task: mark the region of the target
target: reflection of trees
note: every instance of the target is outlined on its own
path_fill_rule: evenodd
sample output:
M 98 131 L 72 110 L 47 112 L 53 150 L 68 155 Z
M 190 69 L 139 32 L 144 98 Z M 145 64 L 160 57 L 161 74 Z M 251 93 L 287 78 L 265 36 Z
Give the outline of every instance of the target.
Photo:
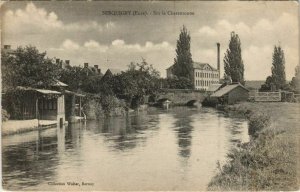
M 191 147 L 192 141 L 191 143 L 192 137 L 191 133 L 192 135 L 193 128 L 191 124 L 192 120 L 191 117 L 195 112 L 192 111 L 187 108 L 183 107 L 179 110 L 175 108 L 175 111 L 174 116 L 176 120 L 175 124 L 177 135 L 179 148 L 180 152 L 179 150 L 180 157 L 181 156 L 185 158 L 189 158 L 191 154 Z
M 82 130 L 85 126 L 86 125 L 82 122 L 83 123 L 77 123 L 69 124 L 68 127 L 66 127 L 65 141 L 66 145 L 66 149 L 77 149 L 80 145 L 80 141 L 82 138 Z
M 40 131 L 37 132 L 38 136 L 37 140 L 30 141 L 21 143 L 16 145 L 7 146 L 6 148 L 2 148 L 2 171 L 4 184 L 4 188 L 11 190 L 23 189 L 24 186 L 34 186 L 39 184 L 46 180 L 51 180 L 51 178 L 54 174 L 55 167 L 57 166 L 58 157 L 57 156 L 57 143 L 56 130 L 52 130 Z
M 106 139 L 105 141 L 108 143 L 113 143 L 113 145 L 108 145 L 118 150 L 122 151 L 135 148 L 140 142 L 145 142 L 146 134 L 141 133 L 145 130 L 157 127 L 158 121 L 158 115 L 149 115 L 140 113 L 142 114 L 122 117 L 109 117 L 105 118 L 100 121 L 96 121 L 88 123 L 87 127 L 91 127 L 95 133 L 101 133 Z

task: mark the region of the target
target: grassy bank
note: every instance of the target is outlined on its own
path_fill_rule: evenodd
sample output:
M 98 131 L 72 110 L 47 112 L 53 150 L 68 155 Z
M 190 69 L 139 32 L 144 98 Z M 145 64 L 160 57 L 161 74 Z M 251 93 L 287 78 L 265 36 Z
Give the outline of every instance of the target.
M 249 133 L 251 136 L 251 141 L 238 146 L 228 154 L 228 160 L 227 164 L 219 168 L 218 174 L 213 178 L 208 187 L 209 190 L 299 190 L 299 184 L 296 179 L 299 178 L 299 164 L 296 163 L 299 161 L 299 123 L 300 105 L 293 103 L 244 103 L 236 105 L 230 106 L 224 108 L 228 113 L 241 114 L 249 120 Z

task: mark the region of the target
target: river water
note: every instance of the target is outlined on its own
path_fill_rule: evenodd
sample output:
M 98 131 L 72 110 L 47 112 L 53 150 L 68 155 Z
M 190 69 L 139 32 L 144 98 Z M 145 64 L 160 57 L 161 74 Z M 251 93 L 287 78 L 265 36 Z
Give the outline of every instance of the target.
M 228 117 L 223 113 L 210 108 L 199 108 L 175 107 L 167 111 L 156 109 L 124 117 L 117 117 L 91 121 L 84 123 L 73 124 L 63 128 L 54 128 L 10 136 L 2 137 L 2 163 L 3 185 L 5 189 L 12 190 L 205 190 L 210 180 L 217 172 L 217 162 L 224 164 L 226 160 L 226 153 L 239 142 L 245 142 L 249 139 L 246 120 L 238 118 Z M 69 185 L 76 183 L 80 185 Z

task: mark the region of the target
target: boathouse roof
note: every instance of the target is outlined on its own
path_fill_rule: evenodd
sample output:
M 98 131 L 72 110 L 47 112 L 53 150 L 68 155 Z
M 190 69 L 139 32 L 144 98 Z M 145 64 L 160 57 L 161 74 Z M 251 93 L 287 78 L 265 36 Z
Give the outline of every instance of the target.
M 212 94 L 211 97 L 221 97 L 230 92 L 234 89 L 238 87 L 241 87 L 247 91 L 250 91 L 244 87 L 244 86 L 239 83 L 235 83 L 233 84 L 227 85 L 219 90 Z
M 218 90 L 222 85 L 223 84 L 212 84 L 208 87 L 207 92 L 214 92 Z
M 34 91 L 44 94 L 60 94 L 62 93 L 57 91 L 44 89 L 39 89 L 28 87 L 26 87 L 18 86 L 17 89 L 27 91 Z

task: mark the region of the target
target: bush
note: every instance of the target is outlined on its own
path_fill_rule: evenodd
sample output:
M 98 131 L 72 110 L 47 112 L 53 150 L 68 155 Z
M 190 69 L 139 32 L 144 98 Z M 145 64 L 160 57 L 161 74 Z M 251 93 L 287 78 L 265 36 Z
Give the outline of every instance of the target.
M 9 120 L 10 116 L 8 112 L 4 109 L 0 110 L 2 111 L 2 122 Z
M 125 111 L 126 104 L 125 103 L 123 100 L 120 100 L 114 96 L 108 95 L 109 96 L 103 95 L 100 100 L 101 104 L 103 110 L 105 115 L 108 116 L 117 116 L 124 115 Z
M 257 113 L 253 113 L 249 118 L 249 126 L 248 131 L 249 135 L 256 137 L 258 132 L 265 128 L 266 127 L 270 125 L 270 117 L 268 115 Z
M 100 102 L 98 99 L 89 98 L 91 99 L 88 99 L 85 103 L 83 107 L 84 107 L 84 112 L 86 113 L 87 117 L 87 119 L 100 119 L 98 118 L 103 117 L 104 113 Z

